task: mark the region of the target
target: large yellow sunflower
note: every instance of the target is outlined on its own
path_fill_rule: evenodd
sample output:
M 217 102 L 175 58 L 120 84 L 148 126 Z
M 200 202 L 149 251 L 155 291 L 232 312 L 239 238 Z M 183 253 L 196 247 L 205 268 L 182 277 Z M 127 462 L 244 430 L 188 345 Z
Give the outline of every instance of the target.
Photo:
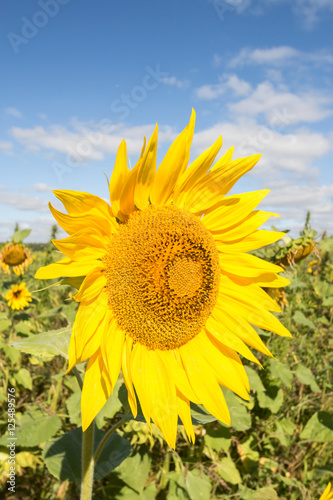
M 22 243 L 15 243 L 9 242 L 4 246 L 0 252 L 0 266 L 6 274 L 10 274 L 10 270 L 12 269 L 16 275 L 20 275 L 24 273 L 28 268 L 29 264 L 32 262 L 31 253 Z
M 232 160 L 232 147 L 212 166 L 222 143 L 221 137 L 188 166 L 195 119 L 194 110 L 189 124 L 173 143 L 156 172 L 157 127 L 133 169 L 129 171 L 125 140 L 120 144 L 109 186 L 111 206 L 99 197 L 87 193 L 63 190 L 54 192 L 67 209 L 68 214 L 61 213 L 50 205 L 50 210 L 61 227 L 67 231 L 70 237 L 54 241 L 55 246 L 66 256 L 60 261 L 38 270 L 36 278 L 82 277 L 82 283 L 75 298 L 80 303 L 73 329 L 69 349 L 69 371 L 74 365 L 88 359 L 81 401 L 83 431 L 87 428 L 110 396 L 122 369 L 132 413 L 137 414 L 136 392 L 148 425 L 152 419 L 162 431 L 168 444 L 175 446 L 178 416 L 184 425 L 190 439 L 194 441 L 189 401 L 203 404 L 210 413 L 223 422 L 230 424 L 229 412 L 220 385 L 224 386 L 238 394 L 241 398 L 248 399 L 249 383 L 238 353 L 251 361 L 258 362 L 247 345 L 271 355 L 251 324 L 287 336 L 291 335 L 269 311 L 279 311 L 277 304 L 260 287 L 282 287 L 290 282 L 276 275 L 284 269 L 245 253 L 278 240 L 284 233 L 257 230 L 273 213 L 253 210 L 269 191 L 265 190 L 229 196 L 225 196 L 239 178 L 256 164 L 261 155 Z
M 26 287 L 23 281 L 20 285 L 15 285 L 9 290 L 5 296 L 5 298 L 8 302 L 8 306 L 12 308 L 10 309 L 17 310 L 24 309 L 24 307 L 28 306 L 31 301 L 31 294 Z

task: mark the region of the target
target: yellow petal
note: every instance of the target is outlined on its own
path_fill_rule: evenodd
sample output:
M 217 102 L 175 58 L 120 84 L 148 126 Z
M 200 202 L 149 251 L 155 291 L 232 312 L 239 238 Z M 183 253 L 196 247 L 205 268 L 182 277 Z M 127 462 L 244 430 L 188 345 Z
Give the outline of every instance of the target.
M 105 274 L 101 273 L 101 268 L 97 268 L 87 275 L 82 284 L 78 292 L 73 296 L 74 300 L 79 302 L 84 301 L 90 301 L 96 297 L 102 290 L 106 284 L 106 279 Z
M 111 388 L 110 384 L 100 351 L 97 351 L 89 360 L 85 374 L 81 399 L 82 426 L 82 430 L 85 431 L 99 412 L 102 409 L 111 393 Z
M 135 419 L 137 413 L 137 403 L 136 396 L 134 391 L 132 375 L 131 370 L 131 365 L 130 363 L 133 341 L 130 336 L 126 336 L 125 341 L 123 353 L 122 364 L 122 371 L 124 379 L 125 384 L 128 392 L 128 400 L 132 413 Z
M 218 207 L 207 214 L 203 217 L 202 221 L 210 231 L 223 231 L 229 227 L 237 225 L 246 218 L 270 191 L 271 190 L 262 190 L 260 191 L 250 192 L 226 197 L 220 202 Z
M 222 344 L 217 342 L 216 339 L 203 331 L 201 331 L 192 341 L 198 350 L 215 373 L 219 384 L 231 390 L 237 394 L 242 398 L 248 400 L 249 398 L 248 394 L 249 386 L 245 371 L 243 366 L 235 351 Z M 234 364 L 238 357 L 238 364 Z
M 256 308 L 245 303 L 237 299 L 234 299 L 225 295 L 223 298 L 223 305 L 221 302 L 220 307 L 226 307 L 227 304 L 233 310 L 235 314 L 242 317 L 246 319 L 249 323 L 259 327 L 276 333 L 282 336 L 291 337 L 290 333 L 279 321 L 274 315 L 264 309 L 258 307 Z
M 220 136 L 213 145 L 204 152 L 197 158 L 190 165 L 178 179 L 176 183 L 175 190 L 173 197 L 174 204 L 179 207 L 181 207 L 186 196 L 186 195 L 193 187 L 199 179 L 204 176 L 211 166 L 222 145 L 222 137 Z
M 226 242 L 216 241 L 215 243 L 218 250 L 222 252 L 231 253 L 242 253 L 254 250 L 274 243 L 283 237 L 286 233 L 277 231 L 257 230 L 243 238 L 237 240 Z
M 108 369 L 109 377 L 113 388 L 115 386 L 118 379 L 121 367 L 125 337 L 125 333 L 119 329 L 116 321 L 113 317 L 110 309 L 107 313 L 106 324 L 102 340 L 101 349 L 105 365 Z
M 230 416 L 225 399 L 216 377 L 211 367 L 202 355 L 193 339 L 191 341 L 179 348 L 183 364 L 187 373 L 193 389 L 198 398 L 209 412 L 217 418 L 228 425 L 230 425 Z
M 156 351 L 168 371 L 173 382 L 176 386 L 184 395 L 188 399 L 195 403 L 200 404 L 200 402 L 193 391 L 187 376 L 187 374 L 182 364 L 180 354 L 177 348 L 174 350 Z
M 107 250 L 107 246 L 110 241 L 108 238 L 103 237 L 98 230 L 90 228 L 85 228 L 64 239 L 52 240 L 53 244 L 63 253 L 69 258 L 73 260 L 93 260 L 99 259 L 105 256 Z
M 213 236 L 215 241 L 230 242 L 239 241 L 239 238 L 245 237 L 252 233 L 272 216 L 279 217 L 279 215 L 273 213 L 261 211 L 257 210 L 259 211 L 254 211 L 249 215 L 240 223 L 234 226 L 225 229 L 221 231 L 214 231 Z
M 86 228 L 93 228 L 98 230 L 105 236 L 109 236 L 118 230 L 117 224 L 114 218 L 109 216 L 106 218 L 103 216 L 91 213 L 79 214 L 75 214 L 71 215 L 65 214 L 57 210 L 49 203 L 49 208 L 52 214 L 58 223 L 67 233 L 71 235 L 80 230 Z
M 260 287 L 276 288 L 280 288 L 288 285 L 291 283 L 288 279 L 278 275 L 274 273 L 264 273 L 258 277 L 247 277 L 239 276 L 232 274 L 228 273 L 225 271 L 222 273 L 227 276 L 235 282 L 235 283 L 246 286 L 247 285 L 255 284 Z
M 82 362 L 94 354 L 100 346 L 103 333 L 105 326 L 104 320 L 106 312 L 108 311 L 107 304 L 107 298 L 105 293 L 100 293 L 100 295 L 95 299 L 89 302 L 81 302 L 78 309 L 73 327 L 71 341 L 73 336 L 74 345 L 72 342 L 69 358 L 69 367 L 68 371 L 76 364 Z
M 220 266 L 222 270 L 228 273 L 240 276 L 249 277 L 259 277 L 264 274 L 269 273 L 277 273 L 285 270 L 282 267 L 272 264 L 257 257 L 253 255 L 247 254 L 237 254 L 237 258 L 235 255 L 223 253 L 224 254 L 220 254 Z
M 227 164 L 220 165 L 218 161 L 213 171 L 208 172 L 208 174 L 197 183 L 192 191 L 188 196 L 185 205 L 191 212 L 201 214 L 214 207 L 217 206 L 223 196 L 225 196 L 237 181 L 243 175 L 253 168 L 260 158 L 261 155 L 255 155 L 235 160 Z
M 144 415 L 147 421 L 151 417 L 156 425 L 160 428 L 167 442 L 170 446 L 175 447 L 175 443 L 177 431 L 178 411 L 176 397 L 176 390 L 174 385 L 170 380 L 168 373 L 160 359 L 153 350 L 149 350 L 137 343 L 134 349 L 135 353 L 133 360 L 132 368 L 133 380 Z
M 138 396 L 143 414 L 148 425 L 151 431 L 151 401 L 147 392 L 147 379 L 146 366 L 145 359 L 146 349 L 142 344 L 136 343 L 132 350 L 130 363 L 133 382 L 135 387 L 136 392 Z
M 280 312 L 281 310 L 275 301 L 261 288 L 256 284 L 241 285 L 228 277 L 222 275 L 220 281 L 218 303 L 223 305 L 224 297 L 226 295 L 245 303 L 256 308 L 261 307 L 271 311 Z
M 70 277 L 85 276 L 95 268 L 101 266 L 101 261 L 97 260 L 93 260 L 76 262 L 66 257 L 61 260 L 57 262 L 44 267 L 39 268 L 35 275 L 35 279 L 50 279 L 62 277 Z
M 118 213 L 118 218 L 121 220 L 125 220 L 127 216 L 134 212 L 135 208 L 134 201 L 134 194 L 136 182 L 137 175 L 141 161 L 141 158 L 134 167 L 131 171 L 123 187 L 123 190 L 120 199 L 120 210 Z
M 150 197 L 151 201 L 153 205 L 162 205 L 167 203 L 172 193 L 178 178 L 184 171 L 188 163 L 190 152 L 190 147 L 192 142 L 195 122 L 195 113 L 192 109 L 192 114 L 188 125 L 183 131 L 175 140 L 170 147 L 160 165 L 155 175 L 154 182 Z
M 255 357 L 243 341 L 233 332 L 228 329 L 226 325 L 219 322 L 215 320 L 213 316 L 210 316 L 205 325 L 205 329 L 221 343 L 230 348 L 236 351 L 240 354 L 247 359 L 260 365 L 259 361 Z
M 178 413 L 178 409 L 176 397 L 176 389 L 168 374 L 168 372 L 157 354 L 154 350 L 146 350 L 145 357 L 147 379 L 146 381 L 147 397 L 149 397 L 151 402 L 151 416 L 154 422 L 161 430 L 169 446 L 175 448 L 176 437 L 177 433 Z
M 211 170 L 212 172 L 222 166 L 229 164 L 231 162 L 233 153 L 234 153 L 234 146 L 231 146 L 226 152 L 212 168 Z
M 77 214 L 81 215 L 86 212 L 101 216 L 105 218 L 112 218 L 112 213 L 111 208 L 104 200 L 97 196 L 88 193 L 76 191 L 66 190 L 55 190 L 53 192 L 57 198 L 61 201 L 70 215 Z
M 153 135 L 149 141 L 141 162 L 138 171 L 136 179 L 136 183 L 134 193 L 134 204 L 138 209 L 143 210 L 147 207 L 149 198 L 150 192 L 154 177 L 156 168 L 157 146 L 158 132 L 158 126 L 157 123 Z
M 124 186 L 129 175 L 130 171 L 127 164 L 127 148 L 125 140 L 123 140 L 118 148 L 115 164 L 111 177 L 110 182 L 110 196 L 112 211 L 116 217 L 121 219 L 120 206 L 120 199 Z
M 181 420 L 185 428 L 185 430 L 191 442 L 194 444 L 195 440 L 195 436 L 193 426 L 189 401 L 177 388 L 176 392 L 177 396 L 177 410 Z
M 226 304 L 222 309 L 216 305 L 212 313 L 212 317 L 220 324 L 225 326 L 228 330 L 232 332 L 241 339 L 248 345 L 271 357 L 273 356 L 266 347 L 257 333 L 251 325 L 243 318 L 238 315 L 234 317 L 234 309 Z

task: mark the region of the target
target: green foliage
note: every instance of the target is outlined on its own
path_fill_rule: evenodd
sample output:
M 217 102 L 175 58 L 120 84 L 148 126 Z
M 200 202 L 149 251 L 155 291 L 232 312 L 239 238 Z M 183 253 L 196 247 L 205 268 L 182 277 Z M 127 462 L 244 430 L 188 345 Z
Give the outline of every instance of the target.
M 123 417 L 127 419 L 107 443 L 98 461 L 95 476 L 94 499 L 153 500 L 243 499 L 247 500 L 268 499 L 309 500 L 318 498 L 333 475 L 332 453 L 333 421 L 331 410 L 333 406 L 332 376 L 333 368 L 333 237 L 316 242 L 316 252 L 297 262 L 297 250 L 304 254 L 308 244 L 318 239 L 308 226 L 298 240 L 289 240 L 258 251 L 256 255 L 276 263 L 289 255 L 292 265 L 285 264 L 285 276 L 292 281 L 283 294 L 273 296 L 284 309 L 279 318 L 292 333 L 293 339 L 286 339 L 262 330 L 257 331 L 275 358 L 256 353 L 263 368 L 243 359 L 250 384 L 250 401 L 244 401 L 227 389 L 223 390 L 231 415 L 231 427 L 226 427 L 199 405 L 191 404 L 196 440 L 194 445 L 189 442 L 183 427 L 179 425 L 176 451 L 169 450 L 155 424 L 150 433 L 139 406 L 137 419 L 133 419 L 128 405 L 126 387 L 120 377 L 112 395 L 97 417 L 95 448 L 107 431 Z M 41 249 L 33 250 L 34 261 L 23 278 L 32 294 L 33 302 L 23 311 L 11 311 L 3 297 L 12 285 L 21 280 L 15 276 L 0 275 L 0 359 L 3 375 L 0 388 L 1 431 L 0 448 L 0 487 L 5 484 L 8 434 L 7 423 L 7 387 L 16 387 L 16 429 L 17 461 L 20 472 L 17 476 L 17 498 L 66 499 L 77 498 L 81 471 L 80 464 L 81 440 L 80 387 L 73 373 L 66 375 L 69 339 L 77 308 L 73 297 L 83 278 L 64 280 L 62 286 L 50 286 L 50 281 L 40 282 L 33 279 L 36 269 L 60 258 L 47 244 Z M 77 367 L 82 379 L 86 367 L 83 363 Z M 5 500 L 12 500 L 5 491 Z

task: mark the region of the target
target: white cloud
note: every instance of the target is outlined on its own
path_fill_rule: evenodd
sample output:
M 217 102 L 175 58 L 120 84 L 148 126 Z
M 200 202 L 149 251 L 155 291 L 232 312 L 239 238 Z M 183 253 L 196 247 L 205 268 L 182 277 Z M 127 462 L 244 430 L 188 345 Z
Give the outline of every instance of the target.
M 11 142 L 7 141 L 0 141 L 0 151 L 6 154 L 12 154 L 13 146 L 15 145 Z
M 23 117 L 20 111 L 17 109 L 13 107 L 8 107 L 6 108 L 5 109 L 5 113 L 10 116 L 12 116 L 17 118 L 21 118 Z
M 302 129 L 297 130 L 292 133 L 287 134 L 258 125 L 254 120 L 240 120 L 234 123 L 221 122 L 208 129 L 196 133 L 194 137 L 192 152 L 197 154 L 208 148 L 221 133 L 223 140 L 223 151 L 235 144 L 235 158 L 256 154 L 263 154 L 257 167 L 251 173 L 265 180 L 272 178 L 277 179 L 281 178 L 283 173 L 291 173 L 298 178 L 312 178 L 318 174 L 318 169 L 314 164 L 333 149 L 332 141 L 322 134 Z
M 229 105 L 229 111 L 244 116 L 256 116 L 263 115 L 267 121 L 271 126 L 288 125 L 302 122 L 305 123 L 317 122 L 331 115 L 333 110 L 329 108 L 332 103 L 332 98 L 313 91 L 305 93 L 294 94 L 284 89 L 278 90 L 268 80 L 259 84 L 247 98 Z M 281 115 L 284 115 L 284 119 L 285 123 L 281 122 Z
M 319 21 L 321 16 L 327 12 L 333 11 L 333 0 L 296 0 L 294 4 L 294 11 L 301 19 L 305 28 L 311 30 Z
M 99 124 L 92 123 L 88 125 L 73 119 L 71 128 L 67 128 L 63 126 L 55 125 L 45 128 L 40 126 L 28 129 L 13 126 L 10 130 L 11 135 L 20 143 L 24 145 L 29 151 L 36 152 L 43 150 L 65 153 L 72 164 L 83 164 L 93 160 L 102 160 L 104 157 L 104 153 L 112 154 L 116 153 L 120 143 L 125 137 L 129 154 L 137 155 L 141 152 L 144 136 L 149 137 L 153 132 L 155 125 L 151 124 L 141 126 L 127 127 L 123 124 L 108 124 L 102 127 L 102 122 Z M 168 142 L 174 139 L 177 134 L 169 126 L 159 128 L 159 142 Z
M 18 210 L 44 212 L 48 212 L 48 202 L 42 198 L 36 196 L 34 197 L 28 195 L 24 195 L 17 193 L 8 193 L 0 192 L 0 204 L 9 205 Z
M 219 79 L 221 83 L 215 84 L 210 84 L 204 85 L 198 88 L 194 91 L 197 98 L 204 100 L 213 100 L 224 94 L 228 90 L 232 90 L 235 96 L 244 96 L 249 94 L 251 90 L 251 85 L 247 82 L 239 78 L 235 73 L 231 75 L 224 75 Z
M 33 185 L 32 190 L 36 192 L 51 192 L 53 188 L 43 183 L 37 183 Z
M 317 65 L 333 64 L 333 55 L 326 51 L 308 52 L 303 52 L 292 47 L 288 46 L 279 46 L 275 47 L 262 49 L 260 48 L 253 49 L 249 48 L 244 48 L 233 58 L 228 62 L 228 67 L 233 68 L 254 65 L 281 66 L 295 62 L 300 63 L 309 63 Z
M 31 220 L 20 218 L 19 223 L 20 229 L 32 229 L 30 234 L 25 241 L 25 243 L 44 243 L 49 241 L 51 237 L 51 229 L 55 222 L 54 218 L 52 216 L 48 217 L 39 217 Z M 0 229 L 0 241 L 4 242 L 9 240 L 13 236 L 15 225 L 18 220 L 14 219 L 10 221 L 8 220 L 2 223 Z M 60 228 L 57 234 L 57 238 L 64 238 L 68 235 Z M 61 256 L 59 253 L 59 260 Z
M 188 80 L 181 80 L 177 78 L 174 76 L 170 77 L 162 77 L 161 79 L 162 83 L 171 86 L 175 86 L 179 88 L 184 89 L 189 87 L 190 83 Z

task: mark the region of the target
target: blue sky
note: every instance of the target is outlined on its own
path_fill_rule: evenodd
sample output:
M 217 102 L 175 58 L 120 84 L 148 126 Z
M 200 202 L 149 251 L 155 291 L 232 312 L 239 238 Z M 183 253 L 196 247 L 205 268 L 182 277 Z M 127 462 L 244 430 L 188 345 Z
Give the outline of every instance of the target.
M 102 0 L 95 2 L 84 0 L 17 0 L 5 4 L 0 21 L 1 91 L 0 98 L 0 160 L 1 164 L 0 195 L 0 242 L 9 239 L 17 221 L 22 228 L 33 228 L 27 242 L 48 240 L 53 220 L 47 206 L 49 200 L 59 208 L 51 189 L 71 189 L 91 192 L 107 199 L 107 187 L 104 172 L 110 177 L 119 143 L 125 137 L 133 166 L 141 149 L 143 137 L 152 134 L 156 120 L 159 124 L 159 161 L 175 137 L 187 124 L 193 106 L 197 116 L 191 159 L 210 146 L 221 133 L 223 140 L 222 153 L 234 144 L 236 157 L 259 153 L 263 155 L 255 170 L 239 181 L 233 191 L 238 192 L 267 188 L 272 190 L 260 207 L 282 214 L 271 222 L 281 229 L 290 228 L 295 236 L 303 224 L 307 210 L 311 210 L 313 228 L 333 234 L 333 153 L 332 92 L 333 44 L 331 29 L 333 18 L 333 0 L 176 0 L 162 1 Z

